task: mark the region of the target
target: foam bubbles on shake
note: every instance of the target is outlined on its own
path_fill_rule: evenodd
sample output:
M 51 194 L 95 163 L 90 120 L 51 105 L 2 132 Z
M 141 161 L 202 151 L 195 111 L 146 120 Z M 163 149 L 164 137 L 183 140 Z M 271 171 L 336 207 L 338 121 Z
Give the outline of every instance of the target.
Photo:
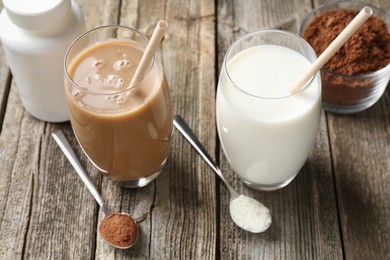
M 130 60 L 119 60 L 114 62 L 114 66 L 113 66 L 115 70 L 119 71 L 125 69 L 130 68 L 131 64 L 132 65 Z
M 169 144 L 172 128 L 172 113 L 168 91 L 163 71 L 161 66 L 154 64 L 139 84 L 132 89 L 128 88 L 145 48 L 134 42 L 118 40 L 107 40 L 88 47 L 76 56 L 69 67 L 69 74 L 77 86 L 68 85 L 68 105 L 73 129 L 81 145 L 90 158 L 99 169 L 115 180 L 128 181 L 141 178 L 158 170 L 165 161 L 168 154 Z

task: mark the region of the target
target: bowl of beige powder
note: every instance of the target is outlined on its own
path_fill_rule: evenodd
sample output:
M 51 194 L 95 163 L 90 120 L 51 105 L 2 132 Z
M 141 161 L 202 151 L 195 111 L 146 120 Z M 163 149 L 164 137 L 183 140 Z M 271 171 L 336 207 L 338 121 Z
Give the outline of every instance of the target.
M 388 86 L 390 77 L 390 14 L 383 10 L 367 3 L 351 1 L 344 1 L 340 2 L 334 2 L 322 5 L 312 11 L 305 17 L 300 26 L 299 33 L 313 48 L 318 56 L 325 50 L 328 46 L 359 12 L 363 7 L 368 6 L 373 10 L 373 14 L 341 48 L 325 65 L 321 70 L 322 88 L 322 97 L 323 107 L 326 111 L 344 114 L 355 113 L 360 112 L 369 108 L 379 101 Z

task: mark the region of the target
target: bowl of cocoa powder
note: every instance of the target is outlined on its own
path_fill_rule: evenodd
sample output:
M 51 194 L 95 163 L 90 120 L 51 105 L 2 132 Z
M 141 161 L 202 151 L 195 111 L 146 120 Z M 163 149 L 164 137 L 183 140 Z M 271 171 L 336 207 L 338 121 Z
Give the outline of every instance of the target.
M 322 88 L 322 97 L 323 107 L 326 111 L 345 114 L 360 112 L 374 105 L 381 97 L 385 91 L 390 79 L 390 14 L 370 4 L 360 2 L 346 1 L 325 4 L 311 11 L 304 19 L 300 26 L 299 33 L 313 48 L 318 56 L 319 56 L 338 35 L 358 13 L 363 7 L 368 6 L 373 10 L 373 14 L 359 29 L 326 64 L 321 70 Z

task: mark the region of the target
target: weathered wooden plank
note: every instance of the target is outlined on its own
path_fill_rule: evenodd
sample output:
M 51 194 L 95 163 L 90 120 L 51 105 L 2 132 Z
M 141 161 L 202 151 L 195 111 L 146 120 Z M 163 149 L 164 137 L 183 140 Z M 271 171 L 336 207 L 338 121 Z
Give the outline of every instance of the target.
M 255 235 L 241 230 L 234 225 L 228 214 L 228 195 L 225 188 L 185 140 L 175 130 L 168 166 L 155 183 L 141 189 L 129 190 L 123 189 L 100 175 L 83 154 L 74 137 L 69 124 L 48 124 L 35 119 L 23 110 L 14 82 L 7 103 L 7 83 L 10 74 L 4 60 L 0 59 L 0 112 L 0 122 L 4 114 L 3 128 L 0 135 L 0 259 L 22 258 L 31 259 L 163 259 L 338 259 L 344 256 L 348 259 L 385 259 L 390 257 L 389 190 L 390 127 L 388 118 L 390 98 L 388 91 L 376 106 L 365 112 L 345 117 L 323 112 L 318 138 L 308 161 L 295 180 L 283 190 L 272 192 L 259 192 L 246 188 L 233 173 L 219 149 L 215 129 L 215 90 L 217 75 L 227 48 L 239 35 L 262 28 L 275 28 L 296 31 L 300 20 L 311 7 L 310 2 L 305 0 L 283 1 L 217 1 L 218 25 L 216 21 L 214 1 L 190 1 L 178 0 L 156 1 L 104 1 L 78 0 L 84 11 L 89 29 L 101 25 L 119 23 L 137 28 L 150 36 L 157 21 L 162 18 L 168 19 L 170 27 L 161 47 L 161 54 L 172 96 L 174 111 L 184 117 L 210 153 L 216 154 L 228 178 L 237 190 L 263 201 L 272 211 L 274 223 L 266 233 Z M 96 203 L 50 136 L 55 129 L 63 129 L 83 164 L 102 193 L 110 210 L 129 212 L 137 217 L 147 213 L 146 221 L 140 223 L 141 237 L 135 247 L 125 251 L 113 249 L 103 243 L 96 231 L 102 216 Z M 390 1 L 374 0 L 371 3 L 390 11 Z
M 225 191 L 222 191 L 221 210 L 221 259 L 333 259 L 342 258 L 341 238 L 339 232 L 335 192 L 333 184 L 329 146 L 327 136 L 326 119 L 323 113 L 317 141 L 308 161 L 295 180 L 289 185 L 281 190 L 272 192 L 259 192 L 246 188 L 232 172 L 225 158 L 221 152 L 221 161 L 222 167 L 235 187 L 243 193 L 258 199 L 270 208 L 273 215 L 273 224 L 265 234 L 251 234 L 241 230 L 235 226 L 228 216 L 228 198 Z M 306 12 L 310 10 L 311 5 L 309 1 L 246 1 L 244 6 L 241 1 L 219 1 L 218 8 L 218 58 L 220 67 L 227 47 L 241 35 L 264 28 L 274 28 L 297 32 L 300 21 Z
M 29 219 L 29 210 L 31 202 L 32 190 L 32 172 L 29 168 L 34 164 L 29 156 L 34 153 L 30 150 L 34 145 L 25 141 L 29 139 L 34 143 L 35 136 L 25 135 L 22 139 L 21 132 L 21 128 L 25 123 L 27 115 L 24 111 L 16 93 L 11 93 L 8 103 L 15 104 L 7 106 L 7 112 L 5 115 L 3 127 L 0 138 L 0 155 L 1 161 L 0 168 L 1 172 L 0 179 L 0 206 L 1 210 L 0 237 L 0 254 L 1 258 L 20 258 L 23 252 L 24 240 Z M 36 132 L 31 131 L 32 135 Z M 37 156 L 37 150 L 34 155 Z M 17 172 L 22 169 L 24 171 Z
M 113 24 L 118 24 L 119 20 L 119 16 L 120 8 L 121 1 L 115 0 L 77 0 L 77 1 L 82 9 L 85 17 L 87 28 L 90 29 L 97 27 L 97 26 Z
M 388 90 L 384 95 L 378 103 L 371 108 L 363 112 L 351 115 L 338 115 L 330 113 L 327 114 L 328 119 L 330 142 L 334 167 L 335 182 L 336 186 L 343 242 L 346 259 L 390 259 L 390 189 L 390 165 L 389 161 L 390 155 L 390 141 L 389 106 L 390 98 Z M 390 13 L 390 1 L 372 0 L 368 2 Z
M 2 162 L 1 166 L 1 204 L 2 212 L 0 236 L 2 248 L 0 254 L 2 259 L 23 258 L 47 258 L 51 256 L 58 258 L 68 258 L 74 255 L 89 257 L 93 254 L 94 232 L 86 232 L 86 230 L 95 230 L 94 221 L 89 221 L 96 211 L 92 198 L 86 194 L 82 185 L 73 185 L 79 181 L 70 167 L 66 167 L 63 160 L 57 158 L 63 157 L 51 140 L 50 134 L 54 125 L 47 124 L 31 117 L 23 108 L 15 85 L 13 85 L 10 95 L 0 140 Z M 86 197 L 86 205 L 93 205 L 85 208 L 85 204 L 77 201 Z M 81 225 L 76 219 L 82 219 L 85 224 Z
M 216 206 L 215 177 L 201 159 L 193 151 L 187 142 L 175 131 L 172 146 L 171 158 L 166 174 L 156 182 L 156 202 L 153 209 L 153 222 L 157 224 L 151 229 L 151 258 L 172 259 L 215 259 L 216 229 Z M 214 123 L 214 86 L 215 54 L 214 1 L 201 0 L 203 1 L 167 1 L 162 9 L 170 25 L 168 34 L 164 41 L 162 48 L 162 55 L 168 81 L 172 95 L 174 112 L 181 114 L 194 129 L 200 139 L 211 152 L 215 149 L 215 134 Z
M 150 229 L 155 224 L 152 218 L 152 211 L 155 200 L 156 187 L 155 182 L 149 185 L 140 189 L 124 189 L 109 180 L 103 179 L 102 188 L 102 194 L 110 210 L 116 211 L 127 212 L 137 217 L 147 214 L 146 220 L 139 224 L 140 231 L 140 235 L 139 239 L 134 247 L 128 250 L 117 250 L 108 246 L 100 239 L 98 239 L 96 254 L 96 259 L 142 259 L 149 258 L 151 238 Z M 148 18 L 143 25 L 140 25 L 140 19 L 145 17 L 139 16 L 139 12 L 144 13 L 140 8 L 145 8 L 152 5 L 145 1 L 122 1 L 121 5 L 118 9 L 121 11 L 116 14 L 121 16 L 116 18 L 117 24 L 133 27 L 145 33 L 146 35 L 151 36 L 158 20 L 164 18 L 162 11 L 164 10 L 159 7 L 157 3 L 153 5 L 157 8 L 152 7 L 147 11 L 150 15 L 146 16 Z M 101 221 L 103 216 L 101 214 L 98 221 Z M 115 22 L 113 18 L 111 23 Z M 147 28 L 141 26 L 148 26 Z
M 77 154 L 96 183 L 99 184 L 99 176 L 94 172 L 92 167 L 87 165 L 87 160 L 78 147 L 75 139 L 68 123 L 64 124 L 45 124 L 43 131 L 39 134 L 40 138 L 39 149 L 39 157 L 33 161 L 38 168 L 34 180 L 31 211 L 29 227 L 26 241 L 24 257 L 31 257 L 40 259 L 45 258 L 56 258 L 61 259 L 78 258 L 91 259 L 95 253 L 95 243 L 97 219 L 96 214 L 98 210 L 97 204 L 52 138 L 51 133 L 58 128 L 62 129 L 68 137 Z
M 142 234 L 136 246 L 130 250 L 124 251 L 113 250 L 103 245 L 98 241 L 96 257 L 102 259 L 108 256 L 118 259 L 126 258 L 139 259 L 149 258 L 156 259 L 165 259 L 174 258 L 193 259 L 214 258 L 215 252 L 216 231 L 215 222 L 215 178 L 197 156 L 192 151 L 188 144 L 175 134 L 172 141 L 172 148 L 168 164 L 162 175 L 152 184 L 141 189 L 133 190 L 123 190 L 104 180 L 102 186 L 103 192 L 108 204 L 132 213 L 136 216 L 149 213 L 146 220 L 140 224 Z M 215 146 L 215 133 L 209 122 L 214 119 L 214 52 L 214 4 L 208 1 L 168 1 L 164 2 L 148 1 L 122 1 L 120 24 L 132 26 L 150 36 L 153 31 L 158 20 L 165 19 L 169 22 L 169 28 L 162 44 L 160 53 L 170 88 L 175 112 L 181 113 L 198 131 L 206 146 L 212 151 Z
M 10 71 L 6 63 L 2 47 L 1 49 L 0 47 L 0 134 L 1 132 L 2 126 L 4 118 L 8 96 L 10 88 L 11 82 L 11 76 Z M 3 8 L 3 6 L 1 2 L 0 4 L 0 10 L 4 9 Z
M 389 188 L 390 182 L 390 165 L 388 159 L 390 155 L 389 121 L 382 118 L 388 118 L 390 99 L 388 91 L 380 102 L 368 110 L 355 115 L 344 116 L 329 114 L 329 128 L 337 190 L 345 253 L 347 259 L 385 259 L 390 257 L 390 203 L 390 192 Z
M 48 124 L 45 132 L 41 133 L 42 137 L 40 160 L 39 189 L 36 190 L 36 206 L 32 210 L 32 226 L 30 223 L 31 237 L 27 237 L 26 254 L 39 258 L 74 259 L 72 258 L 87 259 L 95 258 L 95 249 L 98 238 L 96 238 L 98 221 L 97 215 L 98 209 L 97 204 L 66 159 L 53 141 L 50 135 L 56 125 Z M 82 8 L 89 28 L 105 24 L 116 24 L 119 12 L 119 1 L 78 1 Z M 74 148 L 97 186 L 101 185 L 101 176 L 82 153 L 71 131 L 69 123 L 58 126 L 64 129 Z M 36 234 L 41 234 L 43 239 L 35 240 Z
M 92 177 L 96 177 L 96 171 L 93 172 L 92 167 L 86 163 L 86 158 L 81 153 L 71 132 L 69 124 L 48 124 L 35 119 L 25 112 L 20 101 L 16 87 L 13 84 L 7 105 L 4 123 L 0 138 L 1 156 L 2 160 L 1 167 L 1 223 L 0 238 L 1 250 L 0 254 L 2 259 L 22 258 L 43 259 L 89 259 L 94 257 L 95 252 L 97 217 L 96 219 L 97 207 L 95 202 L 56 145 L 51 138 L 51 133 L 54 129 L 61 128 L 66 132 L 82 161 L 92 173 Z M 92 6 L 96 6 L 96 2 L 92 2 Z

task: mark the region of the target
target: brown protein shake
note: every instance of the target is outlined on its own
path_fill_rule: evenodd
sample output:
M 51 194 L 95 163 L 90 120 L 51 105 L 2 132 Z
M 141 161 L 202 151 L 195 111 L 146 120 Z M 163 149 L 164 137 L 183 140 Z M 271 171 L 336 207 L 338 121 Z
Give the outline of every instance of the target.
M 78 53 L 67 66 L 68 79 L 66 88 L 68 109 L 72 126 L 78 141 L 86 154 L 96 167 L 102 171 L 107 177 L 126 183 L 122 186 L 138 187 L 148 184 L 139 184 L 139 180 L 159 174 L 167 159 L 172 131 L 172 114 L 171 101 L 162 66 L 154 58 L 153 63 L 143 79 L 136 87 L 129 89 L 130 82 L 145 49 L 142 45 L 134 41 L 112 39 L 97 42 Z

